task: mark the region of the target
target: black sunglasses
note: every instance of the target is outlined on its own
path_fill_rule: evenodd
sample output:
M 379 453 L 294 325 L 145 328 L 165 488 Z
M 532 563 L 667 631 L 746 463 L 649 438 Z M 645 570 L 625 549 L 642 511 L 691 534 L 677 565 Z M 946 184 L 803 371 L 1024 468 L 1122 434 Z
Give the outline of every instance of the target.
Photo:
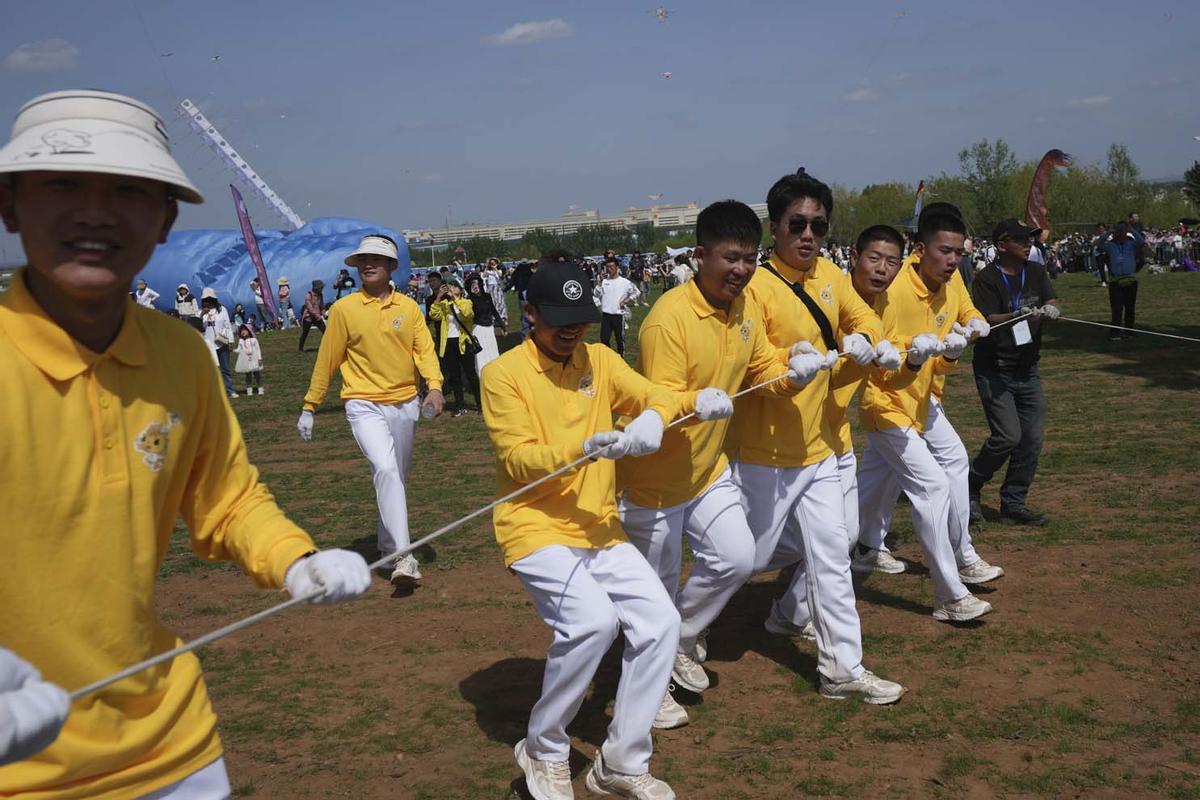
M 794 216 L 788 222 L 788 230 L 790 234 L 795 236 L 800 235 L 804 232 L 806 228 L 811 228 L 812 232 L 815 237 L 823 237 L 828 233 L 830 226 L 829 220 L 822 218 L 817 218 L 810 220 L 800 216 Z

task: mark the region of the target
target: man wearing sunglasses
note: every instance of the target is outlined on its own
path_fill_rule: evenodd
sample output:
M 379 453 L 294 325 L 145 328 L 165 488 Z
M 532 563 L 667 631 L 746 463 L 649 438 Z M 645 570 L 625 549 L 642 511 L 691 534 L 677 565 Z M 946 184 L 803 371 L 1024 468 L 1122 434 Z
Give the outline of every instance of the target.
M 899 684 L 881 679 L 863 667 L 861 633 L 850 572 L 850 544 L 835 448 L 837 439 L 829 419 L 829 372 L 840 352 L 864 366 L 887 354 L 881 320 L 855 291 L 848 277 L 819 253 L 827 231 L 834 201 L 830 187 L 801 171 L 778 180 L 766 197 L 775 250 L 754 274 L 745 290 L 746 306 L 760 317 L 770 343 L 777 348 L 813 348 L 825 357 L 825 368 L 793 398 L 757 393 L 740 398 L 726 442 L 733 475 L 743 494 L 749 526 L 756 539 L 755 572 L 769 571 L 804 560 L 784 595 L 777 600 L 765 625 L 770 633 L 804 636 L 809 627 L 798 620 L 811 617 L 812 636 L 817 640 L 821 695 L 836 700 L 856 696 L 871 704 L 895 703 L 905 691 Z
M 1056 319 L 1060 313 L 1056 296 L 1044 266 L 1030 260 L 1032 239 L 1042 232 L 1011 217 L 998 224 L 993 234 L 999 258 L 980 273 L 971 287 L 974 303 L 993 325 L 1027 314 L 1033 315 L 976 343 L 972 363 L 977 389 L 991 433 L 970 465 L 969 478 L 971 517 L 982 519 L 980 495 L 982 488 L 1007 461 L 1008 467 L 1000 490 L 1001 518 L 1020 525 L 1046 525 L 1047 517 L 1026 507 L 1025 500 L 1036 471 L 1044 435 L 1045 399 L 1038 370 L 1042 332 L 1041 319 Z

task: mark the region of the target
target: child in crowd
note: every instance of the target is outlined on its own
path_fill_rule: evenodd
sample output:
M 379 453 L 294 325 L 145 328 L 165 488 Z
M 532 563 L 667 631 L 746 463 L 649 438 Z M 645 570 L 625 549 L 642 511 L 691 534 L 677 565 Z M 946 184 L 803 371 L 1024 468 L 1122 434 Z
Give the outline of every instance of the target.
M 246 375 L 246 396 L 254 395 L 256 389 L 259 396 L 264 394 L 261 375 L 262 365 L 262 357 L 260 345 L 251 328 L 245 324 L 241 324 L 238 329 L 238 357 L 235 368 L 237 373 Z

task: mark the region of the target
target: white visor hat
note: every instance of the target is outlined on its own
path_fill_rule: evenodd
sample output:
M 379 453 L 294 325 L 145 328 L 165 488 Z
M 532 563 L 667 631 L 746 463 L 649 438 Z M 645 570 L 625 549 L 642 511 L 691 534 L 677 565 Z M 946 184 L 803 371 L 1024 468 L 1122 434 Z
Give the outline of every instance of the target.
M 202 203 L 203 198 L 171 155 L 165 126 L 157 113 L 147 105 L 127 96 L 96 90 L 72 90 L 50 93 L 34 98 L 20 109 L 14 122 L 11 139 L 0 151 L 0 175 L 39 170 L 115 174 L 161 181 L 172 187 L 174 196 L 183 202 Z
M 380 235 L 369 235 L 362 238 L 356 250 L 344 259 L 344 263 L 352 267 L 357 267 L 357 257 L 361 255 L 380 255 L 389 258 L 398 263 L 398 253 L 397 246 L 391 240 Z

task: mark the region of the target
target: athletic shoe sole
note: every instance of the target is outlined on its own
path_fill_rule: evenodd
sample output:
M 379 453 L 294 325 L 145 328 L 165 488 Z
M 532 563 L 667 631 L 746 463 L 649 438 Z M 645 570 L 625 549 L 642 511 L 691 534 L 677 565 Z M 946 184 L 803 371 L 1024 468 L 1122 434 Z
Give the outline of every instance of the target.
M 976 619 L 994 610 L 991 605 L 985 601 L 984 604 L 985 608 L 977 613 L 967 614 L 950 612 L 943 608 L 935 609 L 932 615 L 935 620 L 951 622 L 964 622 Z
M 525 744 L 526 740 L 522 739 L 514 748 L 514 755 L 519 766 L 522 770 L 526 780 L 526 788 L 531 797 L 535 800 L 553 800 L 535 788 L 536 783 L 531 776 L 529 766 L 529 760 L 525 751 Z
M 673 667 L 672 670 L 672 681 L 679 687 L 685 689 L 696 694 L 700 694 L 708 688 L 708 685 L 699 686 L 687 680 Z
M 852 691 L 844 694 L 840 694 L 832 691 L 827 691 L 823 685 L 819 691 L 820 696 L 833 700 L 843 700 L 850 699 L 857 696 L 865 703 L 875 705 L 884 705 L 896 703 L 902 698 L 904 691 L 902 690 L 896 695 L 873 696 L 858 692 Z
M 992 565 L 991 569 L 981 576 L 971 576 L 962 572 L 959 573 L 960 580 L 965 584 L 974 585 L 983 584 L 999 578 L 1004 575 L 1003 569 Z

